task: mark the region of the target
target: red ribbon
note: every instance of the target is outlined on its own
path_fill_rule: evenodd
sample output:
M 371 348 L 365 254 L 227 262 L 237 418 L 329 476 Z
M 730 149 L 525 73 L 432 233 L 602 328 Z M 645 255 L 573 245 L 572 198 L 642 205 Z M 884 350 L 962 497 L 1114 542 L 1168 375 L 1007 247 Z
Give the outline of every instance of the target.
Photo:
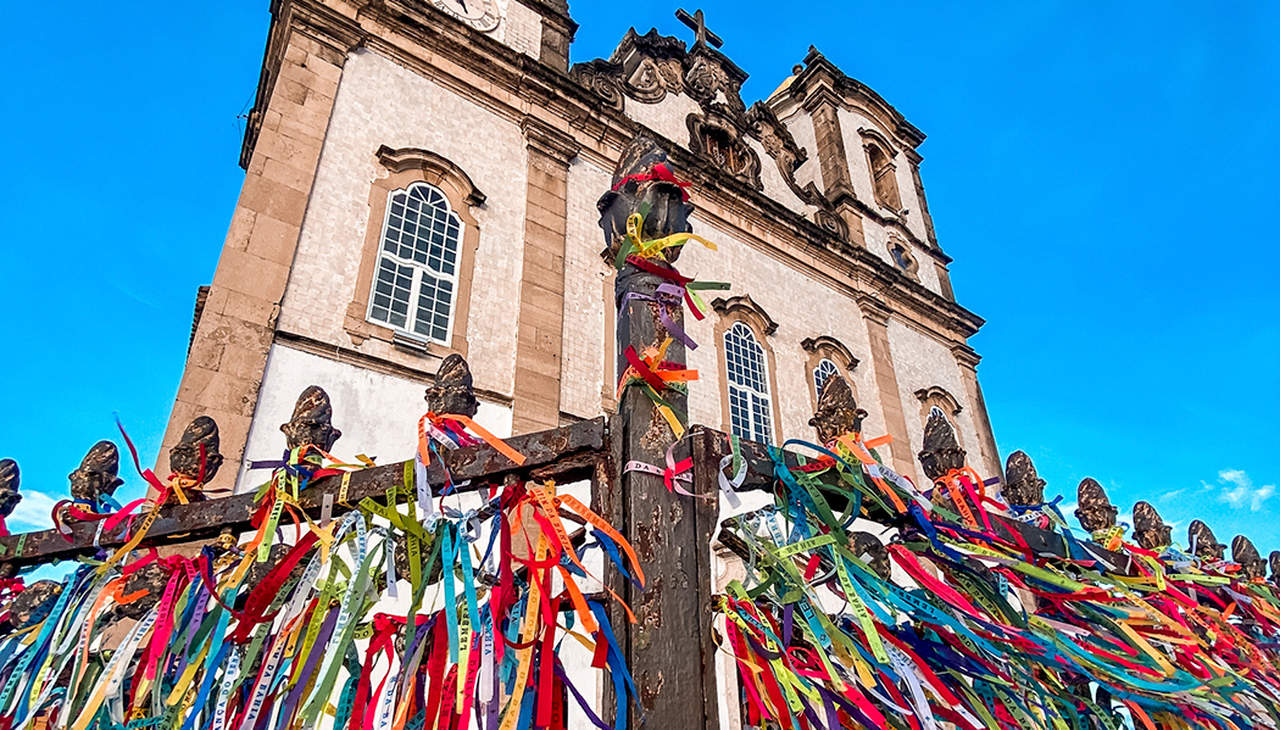
M 643 182 L 660 181 L 667 182 L 677 185 L 681 190 L 684 203 L 689 201 L 690 197 L 687 188 L 691 186 L 689 182 L 679 180 L 663 162 L 654 166 L 650 173 L 638 173 L 630 175 L 622 179 L 612 188 L 615 192 L 627 184 L 633 182 L 639 183 Z

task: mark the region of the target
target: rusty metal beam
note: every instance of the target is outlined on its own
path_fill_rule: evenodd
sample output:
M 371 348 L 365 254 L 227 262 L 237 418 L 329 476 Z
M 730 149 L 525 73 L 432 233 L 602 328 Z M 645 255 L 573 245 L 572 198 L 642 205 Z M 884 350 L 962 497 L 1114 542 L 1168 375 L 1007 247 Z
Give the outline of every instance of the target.
M 608 437 L 605 418 L 598 418 L 555 429 L 513 437 L 505 441 L 527 458 L 520 467 L 487 444 L 446 452 L 443 457 L 455 482 L 471 480 L 472 484 L 458 491 L 474 491 L 511 475 L 536 478 L 551 478 L 564 482 L 590 478 L 597 455 L 603 452 Z M 143 543 L 150 546 L 212 538 L 227 527 L 234 532 L 248 531 L 256 506 L 253 492 L 203 502 L 163 506 Z M 74 523 L 70 541 L 54 530 L 0 537 L 0 561 L 17 567 L 93 555 L 97 523 Z M 402 484 L 405 461 L 352 472 L 347 493 L 347 505 L 356 505 L 364 497 L 382 498 L 390 486 Z M 334 516 L 350 511 L 353 507 L 335 503 L 342 478 L 335 476 L 320 479 L 303 491 L 299 499 L 301 507 L 312 517 L 319 516 L 325 494 L 335 495 Z M 445 483 L 443 467 L 437 460 L 429 466 L 428 475 L 432 485 Z M 119 537 L 101 537 L 100 547 L 111 548 L 124 543 Z

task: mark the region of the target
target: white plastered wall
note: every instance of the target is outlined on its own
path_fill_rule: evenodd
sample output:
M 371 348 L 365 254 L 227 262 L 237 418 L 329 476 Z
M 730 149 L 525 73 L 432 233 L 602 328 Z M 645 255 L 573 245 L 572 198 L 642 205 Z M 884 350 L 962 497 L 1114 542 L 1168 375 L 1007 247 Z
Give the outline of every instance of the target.
M 878 401 L 866 327 L 856 303 L 847 295 L 786 264 L 782 260 L 742 241 L 740 237 L 695 218 L 695 231 L 717 244 L 715 253 L 695 244 L 687 244 L 679 262 L 682 273 L 702 280 L 725 281 L 732 283 L 729 292 L 706 292 L 704 299 L 748 295 L 779 324 L 777 331 L 766 338 L 774 352 L 777 372 L 773 374 L 779 391 L 770 395 L 779 402 L 781 414 L 780 434 L 785 438 L 813 438 L 813 429 L 807 423 L 813 412 L 806 352 L 800 344 L 803 339 L 825 335 L 839 339 L 861 362 L 850 376 L 860 403 L 868 404 L 870 413 L 865 428 L 870 432 L 885 433 L 883 416 L 874 405 Z M 700 346 L 688 354 L 689 365 L 699 371 L 699 379 L 690 386 L 690 421 L 722 427 L 720 367 L 720 343 L 715 340 L 714 327 L 717 316 L 713 311 L 704 321 L 685 318 L 687 331 Z
M 944 388 L 963 408 L 958 416 L 948 415 L 956 426 L 961 446 L 967 451 L 969 464 L 982 471 L 978 435 L 973 418 L 974 405 L 970 403 L 959 366 L 947 345 L 896 320 L 891 320 L 888 327 L 891 355 L 895 369 L 912 452 L 919 451 L 923 443 L 924 424 L 920 414 L 921 404 L 914 392 L 934 386 Z M 925 483 L 916 462 L 916 474 L 911 475 L 919 485 Z M 983 478 L 993 475 L 982 473 Z
M 602 393 L 607 379 L 612 382 L 612 368 L 607 366 L 607 352 L 605 306 L 612 306 L 612 298 L 604 290 L 612 291 L 611 280 L 612 267 L 599 255 L 604 246 L 596 200 L 610 186 L 612 173 L 579 157 L 570 166 L 568 181 L 565 256 L 565 289 L 562 351 L 561 410 L 583 419 L 599 415 L 602 409 Z
M 333 425 L 343 432 L 333 449 L 334 456 L 352 462 L 357 452 L 374 458 L 379 465 L 412 459 L 417 443 L 417 422 L 426 411 L 425 384 L 276 344 L 270 350 L 257 406 L 246 446 L 246 465 L 242 467 L 236 492 L 253 490 L 270 475 L 268 471 L 247 472 L 247 461 L 279 459 L 285 448 L 285 439 L 279 427 L 290 419 L 297 397 L 308 385 L 319 385 L 329 394 L 333 408 Z M 475 421 L 499 437 L 510 436 L 512 426 L 511 411 L 508 406 L 482 400 Z
M 505 295 L 520 288 L 527 181 L 527 152 L 522 133 L 515 124 L 377 53 L 362 50 L 353 53 L 345 65 L 279 318 L 279 329 L 345 347 L 355 347 L 343 328 L 346 309 L 353 296 L 369 218 L 370 189 L 374 178 L 386 172 L 375 155 L 380 146 L 421 148 L 443 156 L 461 168 L 487 197 L 485 204 L 472 210 L 480 229 L 468 323 L 468 356 L 478 388 L 510 395 L 514 383 L 516 329 L 510 324 L 518 319 L 519 298 Z M 373 356 L 388 357 L 390 344 L 368 339 L 358 349 Z

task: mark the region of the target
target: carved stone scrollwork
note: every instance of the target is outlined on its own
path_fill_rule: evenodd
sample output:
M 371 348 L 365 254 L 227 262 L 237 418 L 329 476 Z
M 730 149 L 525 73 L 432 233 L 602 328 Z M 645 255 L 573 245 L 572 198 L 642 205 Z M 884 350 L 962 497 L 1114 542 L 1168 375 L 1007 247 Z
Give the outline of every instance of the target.
M 1152 504 L 1144 501 L 1138 501 L 1134 506 L 1133 512 L 1134 528 L 1133 536 L 1138 545 L 1144 549 L 1156 551 L 1161 550 L 1171 544 L 1171 527 L 1164 522 Z
M 1042 504 L 1044 500 L 1044 492 L 1045 480 L 1039 477 L 1033 462 L 1025 452 L 1018 450 L 1008 456 L 1005 469 L 1006 479 L 1003 495 L 1010 506 L 1030 506 Z
M 746 76 L 740 72 L 719 53 L 705 49 L 698 49 L 687 60 L 684 81 L 686 91 L 705 108 L 715 103 L 723 103 L 736 115 L 742 115 L 745 111 L 745 105 L 740 96 L 741 85 Z
M 757 190 L 763 190 L 763 185 L 760 176 L 760 161 L 758 155 L 747 143 L 737 124 L 727 115 L 712 110 L 701 114 L 690 114 L 686 119 L 690 134 L 689 146 L 697 154 L 710 161 L 724 172 Z
M 1257 549 L 1251 541 L 1243 535 L 1237 535 L 1233 540 L 1231 545 L 1233 561 L 1241 566 L 1241 576 L 1248 580 L 1260 579 L 1266 575 L 1266 565 Z
M 624 109 L 624 96 L 620 80 L 621 66 L 602 59 L 597 59 L 592 61 L 575 65 L 570 74 L 572 78 L 598 96 L 606 105 L 619 111 Z
M 477 413 L 479 404 L 474 394 L 472 377 L 467 361 L 459 354 L 455 353 L 450 355 L 444 360 L 436 374 L 434 382 L 427 388 L 425 397 L 430 411 L 440 415 L 460 415 L 471 417 Z
M 287 446 L 291 450 L 307 445 L 316 446 L 328 452 L 343 433 L 332 425 L 332 405 L 327 392 L 319 386 L 310 385 L 301 393 L 296 403 L 291 419 L 280 427 L 287 439 Z
M 798 198 L 806 203 L 824 208 L 824 212 L 828 212 L 825 199 L 812 181 L 803 187 L 796 182 L 795 173 L 808 158 L 808 152 L 796 143 L 791 133 L 768 106 L 758 101 L 747 111 L 745 121 L 748 133 L 759 141 L 767 152 L 774 160 L 783 179 Z M 847 228 L 841 219 L 833 213 L 829 214 L 848 235 Z M 838 231 L 819 221 L 820 225 L 834 232 Z
M 1225 551 L 1225 546 L 1217 541 L 1213 532 L 1203 521 L 1196 519 L 1191 522 L 1188 527 L 1188 542 L 1195 555 L 1206 562 L 1217 562 L 1223 559 Z
M 808 424 L 816 429 L 819 442 L 825 444 L 843 435 L 860 432 L 862 423 L 868 414 L 865 410 L 858 408 L 852 392 L 847 382 L 841 374 L 835 373 L 828 378 L 822 390 L 814 416 Z
M 830 207 L 823 203 L 821 208 L 815 213 L 814 219 L 817 224 L 825 230 L 833 234 L 843 241 L 847 241 L 849 237 L 849 230 L 847 222 L 836 213 Z
M 1280 551 L 1272 551 L 1269 555 L 1268 559 L 1271 570 L 1271 581 L 1274 583 L 1280 583 Z
M 966 453 L 960 446 L 954 430 L 950 422 L 939 413 L 934 412 L 930 414 L 925 427 L 922 450 L 918 454 L 918 458 L 927 477 L 931 480 L 937 480 L 951 471 L 963 468 L 965 464 Z

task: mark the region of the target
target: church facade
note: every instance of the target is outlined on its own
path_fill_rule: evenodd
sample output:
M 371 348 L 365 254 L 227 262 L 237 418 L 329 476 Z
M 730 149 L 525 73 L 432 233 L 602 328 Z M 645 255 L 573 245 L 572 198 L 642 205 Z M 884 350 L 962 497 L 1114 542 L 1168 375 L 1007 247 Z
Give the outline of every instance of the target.
M 686 275 L 733 284 L 711 302 L 714 313 L 685 327 L 700 346 L 687 355 L 701 379 L 690 387 L 689 420 L 766 442 L 812 437 L 808 421 L 825 378 L 844 373 L 867 415 L 864 433 L 893 436 L 887 457 L 899 472 L 920 479 L 916 458 L 926 417 L 937 409 L 951 420 L 973 464 L 987 476 L 1000 473 L 999 460 L 976 373 L 979 357 L 967 343 L 983 321 L 956 302 L 925 198 L 917 149 L 925 137 L 883 98 L 812 50 L 768 99 L 748 104 L 739 93 L 747 74 L 722 53 L 698 13 L 695 42 L 629 30 L 611 57 L 569 66 L 569 45 L 577 27 L 564 0 L 281 0 L 274 4 L 268 43 L 241 159 L 247 174 L 212 283 L 198 302 L 191 347 L 162 450 L 165 454 L 192 417 L 207 413 L 220 424 L 227 464 L 213 487 L 253 488 L 241 462 L 277 456 L 294 399 L 310 383 L 324 387 L 332 396 L 340 456 L 360 451 L 384 463 L 412 456 L 425 387 L 446 355 L 461 352 L 471 364 L 482 405 L 477 420 L 498 435 L 538 430 L 611 412 L 615 409 L 613 266 L 603 258 L 596 204 L 624 147 L 639 133 L 655 137 L 670 154 L 673 173 L 692 184 L 695 232 L 719 245 L 715 253 L 690 244 L 679 262 Z

